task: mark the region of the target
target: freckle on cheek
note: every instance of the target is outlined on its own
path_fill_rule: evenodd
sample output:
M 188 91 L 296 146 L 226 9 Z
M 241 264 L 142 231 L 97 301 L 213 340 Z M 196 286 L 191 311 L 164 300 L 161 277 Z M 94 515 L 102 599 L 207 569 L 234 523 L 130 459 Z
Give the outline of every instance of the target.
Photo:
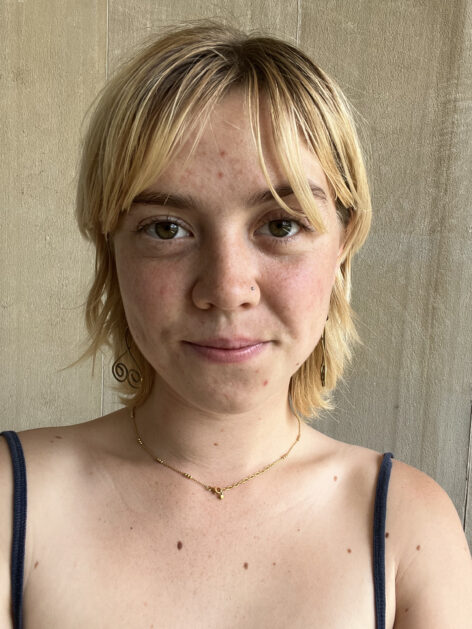
M 223 174 L 220 170 L 217 174 L 217 175 L 219 179 L 223 178 Z
M 219 154 L 221 156 L 219 157 L 224 157 L 226 156 L 226 152 L 225 150 L 221 150 Z

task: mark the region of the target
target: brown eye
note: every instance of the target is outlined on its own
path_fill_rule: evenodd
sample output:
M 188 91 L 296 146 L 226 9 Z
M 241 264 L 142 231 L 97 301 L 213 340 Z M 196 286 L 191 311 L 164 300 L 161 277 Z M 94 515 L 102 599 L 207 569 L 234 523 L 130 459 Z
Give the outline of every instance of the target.
M 288 243 L 296 239 L 299 234 L 302 230 L 308 231 L 308 228 L 300 221 L 285 213 L 281 215 L 279 211 L 277 214 L 264 218 L 261 230 L 264 235 L 271 237 L 274 243 L 281 242 Z
M 290 234 L 292 228 L 292 224 L 297 222 L 293 220 L 283 219 L 276 219 L 278 220 L 273 220 L 268 223 L 271 234 L 276 237 L 282 238 Z
M 174 221 L 153 221 L 153 222 L 143 226 L 138 230 L 157 240 L 174 240 L 180 229 L 185 231 L 183 227 Z

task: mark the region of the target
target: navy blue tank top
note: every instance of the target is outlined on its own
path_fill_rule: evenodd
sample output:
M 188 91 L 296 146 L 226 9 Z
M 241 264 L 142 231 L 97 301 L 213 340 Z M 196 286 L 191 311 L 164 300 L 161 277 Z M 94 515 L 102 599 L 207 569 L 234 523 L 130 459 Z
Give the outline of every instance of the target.
M 0 433 L 7 440 L 11 455 L 13 467 L 14 488 L 13 505 L 13 532 L 11 558 L 11 601 L 13 624 L 14 629 L 22 629 L 22 609 L 25 545 L 27 497 L 26 469 L 23 451 L 18 435 L 15 431 L 5 431 Z M 392 464 L 391 459 L 394 455 L 388 452 L 383 455 L 378 477 L 374 508 L 373 537 L 373 565 L 376 629 L 385 629 L 385 609 L 386 605 L 385 588 L 385 528 L 388 488 Z

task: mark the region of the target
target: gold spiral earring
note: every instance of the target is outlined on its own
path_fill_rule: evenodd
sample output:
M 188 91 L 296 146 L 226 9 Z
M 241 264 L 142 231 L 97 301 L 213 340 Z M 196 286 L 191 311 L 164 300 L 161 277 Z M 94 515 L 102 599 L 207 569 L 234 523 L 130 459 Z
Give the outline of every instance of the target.
M 131 388 L 138 389 L 143 381 L 142 373 L 139 370 L 138 364 L 131 350 L 131 335 L 128 327 L 125 332 L 125 336 L 126 350 L 117 358 L 112 367 L 112 374 L 117 381 L 121 383 L 126 381 Z M 128 369 L 125 363 L 120 360 L 127 354 L 129 354 L 135 366 L 135 368 Z

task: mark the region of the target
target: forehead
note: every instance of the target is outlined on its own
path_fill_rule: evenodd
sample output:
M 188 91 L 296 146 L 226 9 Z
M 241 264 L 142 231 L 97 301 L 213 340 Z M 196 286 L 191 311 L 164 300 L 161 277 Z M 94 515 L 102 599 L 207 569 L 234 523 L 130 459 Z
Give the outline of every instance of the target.
M 181 190 L 209 189 L 216 184 L 230 192 L 242 192 L 247 199 L 248 192 L 258 190 L 268 184 L 262 167 L 246 99 L 242 90 L 233 90 L 222 99 L 213 109 L 205 123 L 194 129 L 182 138 L 172 158 L 153 185 L 167 188 L 177 186 Z M 259 113 L 260 143 L 268 176 L 275 186 L 287 183 L 288 177 L 278 157 L 274 140 L 270 111 L 266 100 L 261 98 Z M 299 135 L 290 141 L 299 154 L 303 173 L 313 183 L 323 189 L 329 197 L 329 190 L 324 172 L 316 155 L 308 149 L 303 138 Z

